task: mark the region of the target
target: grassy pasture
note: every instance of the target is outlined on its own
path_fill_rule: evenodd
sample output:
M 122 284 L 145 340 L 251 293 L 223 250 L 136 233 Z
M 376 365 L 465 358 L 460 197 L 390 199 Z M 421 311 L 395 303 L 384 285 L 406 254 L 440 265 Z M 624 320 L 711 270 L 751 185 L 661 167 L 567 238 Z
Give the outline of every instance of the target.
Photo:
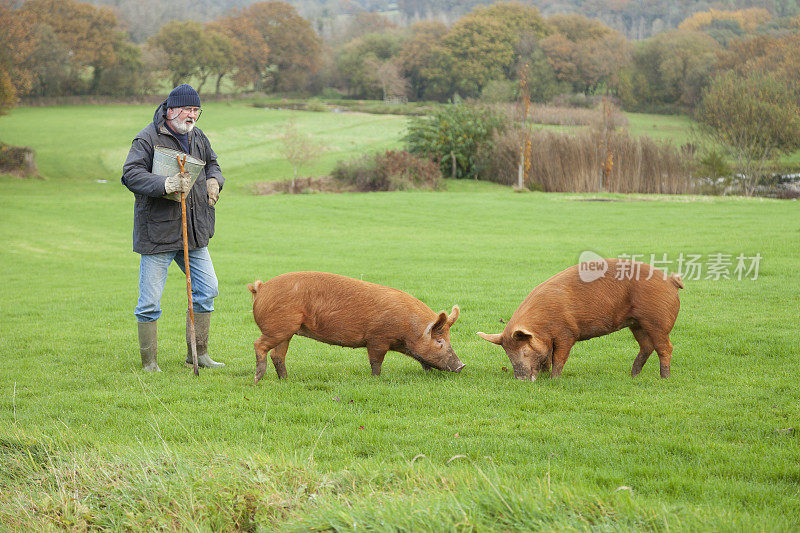
M 18 109 L 0 120 L 0 141 L 34 146 L 45 181 L 0 177 L 0 356 L 0 529 L 203 529 L 380 531 L 501 530 L 797 530 L 800 513 L 800 394 L 796 316 L 800 301 L 795 251 L 800 233 L 796 203 L 760 199 L 623 196 L 551 194 L 516 194 L 498 185 L 449 181 L 448 191 L 256 197 L 248 193 L 250 183 L 290 175 L 274 148 L 289 113 L 219 103 L 208 105 L 200 124 L 212 139 L 228 181 L 217 209 L 217 232 L 210 248 L 221 285 L 212 330 L 212 353 L 228 366 L 195 379 L 183 365 L 184 281 L 177 268 L 169 276 L 159 328 L 160 375 L 145 375 L 139 368 L 134 318 L 138 257 L 130 249 L 133 196 L 117 181 L 130 138 L 153 114 L 146 106 L 124 106 Z M 496 332 L 534 285 L 575 262 L 584 249 L 615 257 L 620 254 L 762 254 L 758 280 L 688 280 L 673 338 L 673 377 L 660 381 L 655 354 L 635 381 L 628 375 L 638 347 L 628 330 L 576 345 L 559 381 L 515 382 L 502 350 L 477 338 L 476 330 Z M 294 338 L 286 361 L 290 379 L 279 384 L 273 372 L 253 387 L 255 326 L 245 283 L 302 268 L 331 271 L 405 289 L 438 311 L 459 303 L 463 313 L 451 332 L 454 348 L 468 366 L 461 374 L 427 373 L 405 355 L 389 353 L 381 378 L 371 378 L 366 353 Z M 337 159 L 396 145 L 406 120 L 398 117 L 296 113 L 296 123 L 332 147 L 309 173 L 326 173 Z
M 204 113 L 198 125 L 208 135 L 226 173 L 237 176 L 229 185 L 232 189 L 245 190 L 254 182 L 289 178 L 293 175 L 289 164 L 279 153 L 288 120 L 294 119 L 299 130 L 308 132 L 317 143 L 325 147 L 318 160 L 302 171 L 306 176 L 327 173 L 338 159 L 349 159 L 369 150 L 387 149 L 399 146 L 406 119 L 402 117 L 353 113 L 314 113 L 260 109 L 241 103 L 210 102 L 203 106 Z M 152 120 L 154 110 L 151 106 L 135 105 L 118 105 L 96 106 L 86 105 L 54 108 L 19 108 L 0 120 L 0 138 L 9 143 L 35 147 L 40 172 L 44 177 L 62 182 L 105 180 L 118 182 L 125 157 L 135 134 Z

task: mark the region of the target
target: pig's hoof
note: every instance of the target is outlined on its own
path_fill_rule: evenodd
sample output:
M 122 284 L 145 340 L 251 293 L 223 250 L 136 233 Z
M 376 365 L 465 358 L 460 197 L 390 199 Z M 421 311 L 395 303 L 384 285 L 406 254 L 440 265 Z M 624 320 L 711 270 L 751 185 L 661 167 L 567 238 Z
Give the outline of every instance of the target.
M 276 373 L 279 379 L 284 379 L 287 377 L 287 373 L 285 365 L 282 360 L 274 363 Z

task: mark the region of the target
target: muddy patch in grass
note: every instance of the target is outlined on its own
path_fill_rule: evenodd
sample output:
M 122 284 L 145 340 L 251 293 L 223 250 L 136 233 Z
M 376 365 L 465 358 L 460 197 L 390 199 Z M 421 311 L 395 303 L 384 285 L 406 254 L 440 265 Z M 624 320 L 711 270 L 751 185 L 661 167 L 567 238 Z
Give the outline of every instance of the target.
M 352 192 L 356 190 L 353 186 L 344 183 L 329 176 L 322 176 L 318 177 L 299 178 L 295 180 L 280 180 L 256 183 L 253 187 L 254 194 L 259 195 L 288 194 L 329 193 L 333 193 Z
M 648 202 L 657 201 L 680 202 L 710 202 L 714 201 L 714 197 L 709 196 L 689 195 L 665 195 L 627 195 L 623 197 L 589 196 L 566 196 L 565 200 L 584 202 Z

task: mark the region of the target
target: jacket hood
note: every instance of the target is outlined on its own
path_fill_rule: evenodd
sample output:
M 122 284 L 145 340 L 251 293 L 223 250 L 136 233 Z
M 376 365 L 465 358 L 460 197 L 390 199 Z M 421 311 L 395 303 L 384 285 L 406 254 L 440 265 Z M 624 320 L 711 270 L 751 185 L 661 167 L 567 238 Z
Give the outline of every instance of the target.
M 154 125 L 158 128 L 158 127 L 165 119 L 167 109 L 166 105 L 167 101 L 166 98 L 157 108 L 155 112 L 153 117 L 153 121 Z

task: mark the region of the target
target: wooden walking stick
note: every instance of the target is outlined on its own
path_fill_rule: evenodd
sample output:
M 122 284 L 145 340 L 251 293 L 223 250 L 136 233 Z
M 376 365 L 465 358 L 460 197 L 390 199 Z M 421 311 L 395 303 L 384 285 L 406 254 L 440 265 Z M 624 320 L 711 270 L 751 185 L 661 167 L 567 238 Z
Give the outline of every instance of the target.
M 188 250 L 187 222 L 186 207 L 186 193 L 181 191 L 180 197 L 181 203 L 183 249 L 188 301 L 189 325 L 189 334 L 194 376 L 199 376 L 199 372 L 195 330 L 191 284 L 191 280 Z M 181 174 L 183 173 L 186 156 L 184 155 L 182 160 L 180 155 L 176 155 Z

